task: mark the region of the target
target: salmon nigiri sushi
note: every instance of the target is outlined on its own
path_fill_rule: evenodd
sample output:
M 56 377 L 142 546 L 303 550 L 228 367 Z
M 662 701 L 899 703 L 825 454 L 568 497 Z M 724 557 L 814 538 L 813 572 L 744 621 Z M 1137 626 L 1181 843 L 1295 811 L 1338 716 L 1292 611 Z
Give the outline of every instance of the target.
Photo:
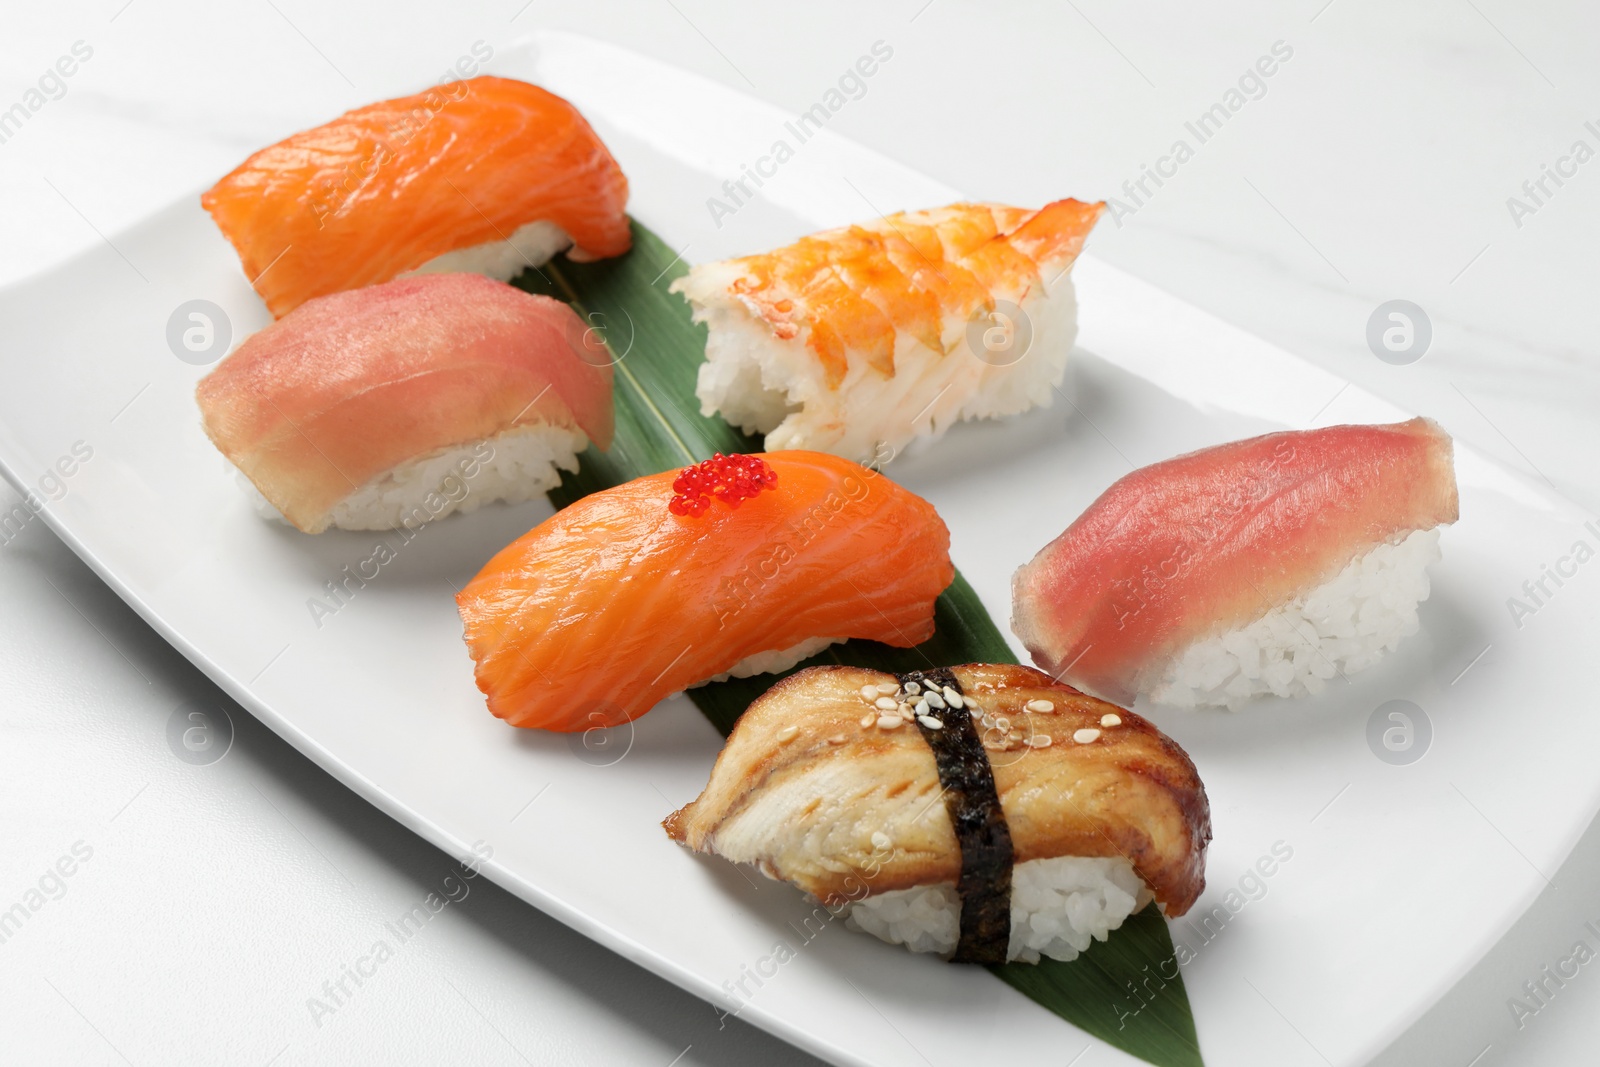
M 605 449 L 613 434 L 612 371 L 609 353 L 567 304 L 473 274 L 434 274 L 316 298 L 249 338 L 201 381 L 196 392 L 206 434 L 257 490 L 269 514 L 279 515 L 301 530 L 411 528 L 492 501 L 521 502 L 553 488 L 590 442 Z
M 1122 704 L 1143 693 L 1158 704 L 1236 706 L 1258 695 L 1293 697 L 1320 693 L 1329 679 L 1368 668 L 1419 628 L 1417 607 L 1431 592 L 1426 568 L 1440 558 L 1438 527 L 1458 519 L 1452 440 L 1435 422 L 1419 418 L 1393 425 L 1351 425 L 1276 433 L 1210 448 L 1146 467 L 1120 479 L 1014 577 L 1012 627 L 1039 666 L 1061 680 Z
M 732 731 L 701 796 L 664 820 L 668 836 L 696 851 L 751 865 L 806 892 L 849 926 L 918 952 L 939 953 L 954 962 L 998 964 L 1009 961 L 1072 960 L 1153 900 L 1172 918 L 1186 913 L 1204 889 L 1205 853 L 1211 834 L 1208 799 L 1194 765 L 1178 745 L 1141 717 L 1063 685 L 1030 668 L 1007 664 L 971 664 L 896 674 L 849 666 L 812 667 L 779 682 L 745 711 Z
M 1105 205 L 1064 199 L 1034 210 L 995 204 L 959 203 L 931 210 L 906 212 L 813 235 L 771 252 L 696 266 L 672 285 L 693 305 L 695 320 L 708 324 L 707 358 L 700 370 L 696 392 L 705 415 L 717 414 L 749 433 L 766 434 L 766 449 L 804 448 L 826 451 L 865 462 L 894 455 L 915 438 L 935 437 L 960 420 L 1008 416 L 1051 403 L 1076 335 L 1076 304 L 1070 270 Z
M 581 498 L 502 550 L 460 591 L 457 601 L 478 682 L 492 712 L 513 725 L 571 732 L 615 725 L 637 718 L 670 694 L 716 678 L 782 671 L 837 641 L 858 638 L 909 648 L 933 636 L 935 599 L 954 579 L 947 528 L 929 503 L 873 471 L 829 454 L 791 451 L 760 456 L 719 456 L 687 469 L 647 476 Z
M 421 271 L 471 271 L 504 280 L 567 249 L 574 260 L 617 256 L 630 248 L 626 179 L 605 145 L 572 104 L 538 87 L 515 79 L 481 76 L 358 109 L 257 152 L 203 195 L 202 204 L 237 251 L 246 274 L 275 317 L 281 317 L 311 298 Z

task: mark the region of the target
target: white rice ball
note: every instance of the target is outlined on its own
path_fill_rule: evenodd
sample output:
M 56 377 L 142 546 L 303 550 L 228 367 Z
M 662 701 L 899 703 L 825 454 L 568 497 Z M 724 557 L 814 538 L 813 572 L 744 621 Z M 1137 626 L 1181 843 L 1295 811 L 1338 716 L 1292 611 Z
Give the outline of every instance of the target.
M 455 513 L 469 513 L 489 502 L 522 503 L 555 488 L 560 483 L 560 470 L 577 471 L 579 454 L 587 447 L 587 438 L 580 429 L 537 423 L 519 426 L 490 438 L 445 448 L 392 469 L 341 500 L 330 513 L 329 527 L 350 530 L 412 529 Z M 236 467 L 237 480 L 262 516 L 288 524 L 281 514 Z
M 803 641 L 787 649 L 762 651 L 746 657 L 727 671 L 713 676 L 691 687 L 766 673 L 780 673 L 811 657 L 830 645 L 844 641 L 845 638 L 819 637 Z
M 1418 606 L 1431 592 L 1426 568 L 1440 559 L 1439 530 L 1418 530 L 1396 543 L 1379 545 L 1351 562 L 1333 579 L 1243 627 L 1194 642 L 1156 672 L 1147 690 L 1153 702 L 1181 707 L 1222 706 L 1233 709 L 1258 696 L 1296 697 L 1319 694 L 1339 674 L 1350 675 L 1373 665 L 1419 627 Z
M 563 250 L 572 246 L 572 240 L 560 226 L 551 221 L 539 220 L 521 226 L 504 240 L 490 242 L 441 254 L 411 271 L 405 272 L 401 277 L 435 273 L 471 273 L 480 274 L 502 281 L 508 281 L 528 268 L 541 266 Z
M 1042 956 L 1069 962 L 1089 947 L 1092 940 L 1102 941 L 1153 897 L 1125 857 L 1067 857 L 1033 860 L 1015 866 L 1012 873 L 1011 932 L 1007 960 L 1037 963 Z M 946 882 L 929 886 L 890 891 L 867 897 L 850 905 L 847 926 L 914 951 L 950 955 L 959 941 L 960 900 L 954 884 Z

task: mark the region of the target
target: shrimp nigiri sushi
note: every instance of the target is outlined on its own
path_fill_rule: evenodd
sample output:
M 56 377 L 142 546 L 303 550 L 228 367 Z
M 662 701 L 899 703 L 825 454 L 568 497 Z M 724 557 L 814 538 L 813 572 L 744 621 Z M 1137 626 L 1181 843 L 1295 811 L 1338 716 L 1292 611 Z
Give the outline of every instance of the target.
M 1032 210 L 994 204 L 960 203 L 933 210 L 906 212 L 809 236 L 773 252 L 695 266 L 671 287 L 692 302 L 695 321 L 708 324 L 707 356 L 696 385 L 703 412 L 766 437 L 766 449 L 812 448 L 863 461 L 891 456 L 917 437 L 936 437 L 959 420 L 1007 416 L 1051 403 L 1076 335 L 1076 304 L 1070 269 L 1105 205 L 1066 199 Z
M 1419 628 L 1417 607 L 1430 593 L 1426 568 L 1440 558 L 1438 527 L 1459 517 L 1451 439 L 1436 423 L 1420 418 L 1393 425 L 1352 425 L 1276 433 L 1198 451 L 1138 470 L 1118 481 L 1014 576 L 1012 627 L 1042 669 L 1073 685 L 1125 704 L 1141 693 L 1159 704 L 1236 707 L 1257 695 L 1292 697 L 1320 693 L 1329 679 L 1368 668 Z
M 433 274 L 313 299 L 246 340 L 199 383 L 196 393 L 206 435 L 258 491 L 266 514 L 279 515 L 300 530 L 410 528 L 493 501 L 522 502 L 554 487 L 591 441 L 604 450 L 613 435 L 612 370 L 609 353 L 567 304 L 473 274 Z
M 536 86 L 514 79 L 482 76 L 358 109 L 257 152 L 203 195 L 202 204 L 237 251 L 246 274 L 274 316 L 282 316 L 313 297 L 385 281 L 410 272 L 471 271 L 506 280 L 525 268 L 539 266 L 565 248 L 574 260 L 617 256 L 630 248 L 626 179 L 605 145 L 572 104 Z
M 517 726 L 569 732 L 620 724 L 643 714 L 668 695 L 719 677 L 782 671 L 836 641 L 858 638 L 909 648 L 933 636 L 935 599 L 954 579 L 947 528 L 929 503 L 875 472 L 829 454 L 795 451 L 764 456 L 719 456 L 684 470 L 647 476 L 580 498 L 494 556 L 457 596 L 466 641 L 491 712 Z
M 669 836 L 695 850 L 749 865 L 804 890 L 850 926 L 918 952 L 938 953 L 956 962 L 1071 960 L 1154 899 L 1168 916 L 1184 915 L 1203 891 L 1205 851 L 1211 836 L 1208 801 L 1195 767 L 1180 747 L 1139 716 L 1074 690 L 1031 668 L 1002 664 L 974 664 L 898 675 L 857 667 L 813 667 L 780 681 L 739 718 L 701 796 L 663 821 Z

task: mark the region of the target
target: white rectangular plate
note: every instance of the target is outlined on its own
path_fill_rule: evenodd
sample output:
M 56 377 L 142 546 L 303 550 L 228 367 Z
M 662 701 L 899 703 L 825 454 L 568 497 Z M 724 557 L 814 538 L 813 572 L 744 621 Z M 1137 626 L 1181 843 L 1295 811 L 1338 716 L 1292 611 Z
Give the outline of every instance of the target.
M 175 359 L 166 339 L 169 314 L 188 299 L 210 299 L 227 310 L 235 341 L 268 321 L 227 246 L 191 196 L 94 253 L 0 294 L 6 344 L 0 356 L 0 461 L 9 480 L 43 502 L 45 518 L 144 617 L 251 712 L 394 818 L 457 855 L 487 841 L 492 878 L 604 944 L 822 1057 L 849 1064 L 1063 1063 L 1086 1038 L 987 973 L 901 952 L 832 925 L 808 941 L 799 929 L 810 909 L 793 890 L 690 855 L 668 841 L 657 822 L 703 787 L 720 739 L 687 700 L 671 699 L 598 753 L 567 737 L 517 731 L 489 716 L 473 683 L 451 595 L 497 549 L 550 513 L 547 504 L 492 508 L 425 528 L 331 617 L 316 619 L 307 604 L 392 537 L 337 532 L 313 538 L 256 519 L 200 430 L 191 390 L 204 370 Z M 1420 633 L 1382 664 L 1312 701 L 1262 703 L 1235 714 L 1151 714 L 1190 751 L 1208 786 L 1216 825 L 1205 897 L 1175 928 L 1204 1053 L 1213 1064 L 1355 1064 L 1373 1055 L 1450 986 L 1513 922 L 1560 863 L 1600 803 L 1600 719 L 1585 706 L 1595 583 L 1571 581 L 1517 628 L 1505 602 L 1581 539 L 1600 546 L 1577 509 L 1463 449 L 1458 455 L 1463 519 L 1447 531 Z M 1405 413 L 1087 256 L 1076 268 L 1083 326 L 1064 404 L 1001 424 L 967 425 L 891 471 L 934 502 L 953 530 L 953 554 L 1001 625 L 1009 616 L 1008 576 L 1119 475 L 1182 451 L 1284 427 L 1401 419 Z M 824 131 L 798 146 L 755 200 L 715 225 L 705 202 L 788 133 L 786 113 L 639 56 L 585 39 L 548 34 L 496 56 L 497 72 L 536 81 L 572 99 L 594 121 L 632 179 L 634 213 L 695 262 L 770 247 L 829 224 L 957 199 L 957 193 Z M 1426 757 L 1405 766 L 1382 762 L 1367 744 L 1369 718 L 1390 699 L 1414 701 L 1432 727 Z M 1250 873 L 1277 842 L 1293 856 L 1258 882 Z M 48 476 L 76 442 L 93 457 Z M 775 972 L 739 994 L 731 985 L 757 966 Z M 780 941 L 797 951 L 780 967 L 769 961 Z M 1103 1047 L 1094 1063 L 1127 1059 Z

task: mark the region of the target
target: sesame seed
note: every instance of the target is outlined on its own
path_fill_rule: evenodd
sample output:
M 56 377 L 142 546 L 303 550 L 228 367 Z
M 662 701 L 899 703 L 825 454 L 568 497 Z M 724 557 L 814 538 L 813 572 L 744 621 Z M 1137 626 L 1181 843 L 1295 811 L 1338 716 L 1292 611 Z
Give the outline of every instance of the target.
M 915 714 L 912 708 L 905 705 L 900 705 L 897 710 L 898 714 L 902 721 L 909 722 L 915 718 Z
M 877 719 L 877 726 L 881 729 L 889 730 L 899 728 L 902 724 L 904 720 L 897 716 L 882 716 Z
M 1007 742 L 1022 742 L 1023 736 L 1020 731 L 1012 730 L 1007 735 Z
M 875 699 L 875 706 L 884 711 L 894 711 L 898 706 L 896 701 L 888 696 L 881 696 Z
M 891 843 L 891 839 L 886 834 L 881 831 L 874 831 L 870 838 L 872 845 L 876 848 L 881 849 L 889 847 Z
M 780 729 L 776 735 L 779 742 L 787 742 L 792 740 L 798 733 L 798 726 L 791 724 Z
M 877 687 L 874 685 L 864 685 L 860 691 L 861 696 L 865 699 L 869 701 L 875 700 L 877 693 Z
M 880 683 L 875 687 L 877 693 L 884 696 L 891 696 L 898 691 L 898 686 L 893 683 Z
M 1073 736 L 1073 740 L 1080 744 L 1089 744 L 1096 740 L 1100 737 L 1101 733 L 1100 729 L 1090 728 L 1083 728 L 1074 732 Z
M 960 694 L 950 687 L 944 687 L 942 694 L 945 700 L 951 707 L 959 709 L 964 706 L 964 700 Z
M 875 723 L 875 715 L 869 714 L 862 717 L 859 721 L 859 725 L 863 728 L 869 728 Z
M 1049 747 L 1053 743 L 1053 739 L 1050 735 L 1044 734 L 1032 736 L 1029 743 L 1032 747 L 1037 748 Z
M 946 704 L 941 695 L 931 690 L 926 693 L 924 698 L 931 708 L 944 709 Z
M 1119 715 L 1112 713 L 1108 713 L 1101 717 L 1100 722 L 1103 727 L 1114 727 L 1120 725 L 1122 720 Z
M 1005 716 L 996 716 L 994 719 L 994 727 L 1003 732 L 1011 731 L 1011 724 L 1009 718 Z
M 942 721 L 927 715 L 920 715 L 917 720 L 923 727 L 932 730 L 937 730 L 942 728 Z
M 1026 705 L 1026 709 L 1033 712 L 1042 713 L 1049 713 L 1054 711 L 1054 703 L 1048 700 L 1036 699 L 1029 701 Z
M 926 716 L 929 710 L 929 706 L 926 700 L 918 700 L 913 709 L 918 716 Z
M 919 683 L 913 682 L 908 682 L 905 687 L 905 692 L 909 695 L 917 695 L 921 693 L 922 689 Z
M 847 738 L 842 734 L 837 734 L 827 738 L 827 743 L 831 745 L 842 745 L 846 743 Z

